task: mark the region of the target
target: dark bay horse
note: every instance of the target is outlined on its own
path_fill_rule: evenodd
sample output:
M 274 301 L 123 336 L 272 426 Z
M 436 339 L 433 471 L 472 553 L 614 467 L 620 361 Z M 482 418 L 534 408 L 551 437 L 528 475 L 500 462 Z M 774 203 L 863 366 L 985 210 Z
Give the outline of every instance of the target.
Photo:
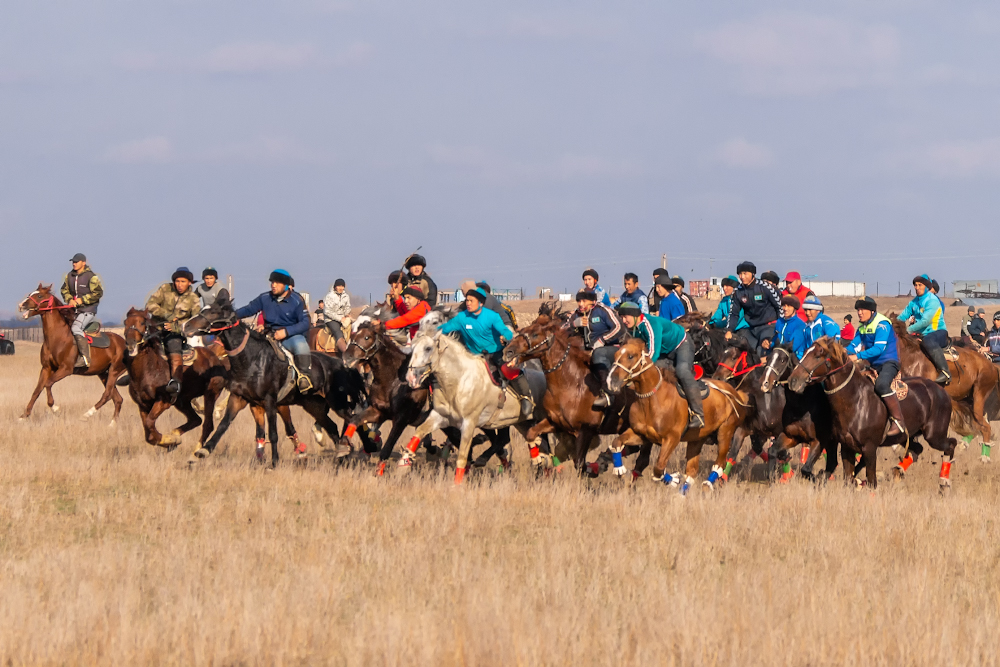
M 946 391 L 932 380 L 918 377 L 905 377 L 909 392 L 900 403 L 907 432 L 891 438 L 884 438 L 888 416 L 885 407 L 874 391 L 873 384 L 857 370 L 866 363 L 857 364 L 851 361 L 838 341 L 824 336 L 809 348 L 789 378 L 788 388 L 801 394 L 810 383 L 820 383 L 829 399 L 833 415 L 833 435 L 840 444 L 846 482 L 854 478 L 854 453 L 861 453 L 868 485 L 876 488 L 877 446 L 906 445 L 910 451 L 898 466 L 904 471 L 919 455 L 923 448 L 915 438 L 921 435 L 928 445 L 944 453 L 940 479 L 941 487 L 950 486 L 950 473 L 956 441 L 948 436 L 952 402 Z
M 83 415 L 84 420 L 91 417 L 110 399 L 115 405 L 111 425 L 115 424 L 119 415 L 123 400 L 116 386 L 116 381 L 126 370 L 124 361 L 125 343 L 122 337 L 113 333 L 105 333 L 110 343 L 106 348 L 91 346 L 91 366 L 75 368 L 78 351 L 71 329 L 72 319 L 72 310 L 64 305 L 52 292 L 52 285 L 46 286 L 39 284 L 38 288 L 24 299 L 17 308 L 25 320 L 38 315 L 41 319 L 44 338 L 40 353 L 41 369 L 38 382 L 20 419 L 27 419 L 30 415 L 34 404 L 44 387 L 47 394 L 47 404 L 54 413 L 59 410 L 52 393 L 52 387 L 55 383 L 72 374 L 98 377 L 104 385 L 104 391 L 99 401 Z
M 162 332 L 154 328 L 148 311 L 130 308 L 124 321 L 124 337 L 127 350 L 126 363 L 129 373 L 129 393 L 139 409 L 147 443 L 172 449 L 179 445 L 182 434 L 202 425 L 200 441 L 202 447 L 214 429 L 213 416 L 216 401 L 227 383 L 225 364 L 208 347 L 194 348 L 195 359 L 192 365 L 185 367 L 182 379 L 182 388 L 175 400 L 165 391 L 170 377 L 169 363 L 163 355 Z M 172 405 L 188 419 L 185 423 L 167 434 L 160 434 L 156 428 L 156 419 Z M 192 406 L 192 398 L 204 396 L 204 423 Z
M 238 319 L 230 301 L 220 298 L 212 305 L 187 322 L 184 327 L 185 336 L 215 334 L 224 346 L 230 363 L 229 389 L 231 396 L 226 412 L 218 427 L 203 447 L 195 452 L 196 458 L 204 458 L 211 454 L 235 417 L 245 404 L 263 408 L 266 417 L 268 434 L 271 444 L 271 464 L 276 467 L 279 458 L 277 424 L 278 410 L 281 406 L 300 405 L 336 443 L 340 440 L 339 429 L 327 414 L 331 407 L 346 420 L 363 399 L 364 390 L 361 378 L 357 373 L 346 368 L 341 360 L 322 353 L 312 353 L 312 360 L 315 388 L 311 393 L 303 394 L 295 387 L 279 402 L 277 397 L 287 379 L 288 361 L 278 355 L 264 335 L 251 330 Z M 346 450 L 338 450 L 338 455 L 350 454 L 350 447 L 346 444 Z M 232 397 L 240 397 L 241 401 L 233 401 Z
M 704 324 L 709 317 L 707 313 L 693 312 L 680 317 L 675 321 L 686 329 L 693 345 L 696 363 L 701 366 L 705 375 L 711 376 L 715 373 L 728 345 L 725 336 L 725 330 L 708 327 Z
M 986 413 L 986 400 L 998 387 L 998 373 L 993 363 L 980 353 L 970 348 L 955 346 L 955 350 L 958 354 L 958 361 L 948 361 L 951 382 L 943 388 L 953 400 L 951 428 L 963 436 L 976 434 L 981 436 L 983 444 L 989 446 L 992 441 L 992 432 Z M 926 378 L 932 380 L 937 377 L 938 372 L 931 361 L 923 352 L 918 338 L 907 332 L 905 323 L 898 321 L 892 312 L 889 316 L 897 336 L 901 375 Z

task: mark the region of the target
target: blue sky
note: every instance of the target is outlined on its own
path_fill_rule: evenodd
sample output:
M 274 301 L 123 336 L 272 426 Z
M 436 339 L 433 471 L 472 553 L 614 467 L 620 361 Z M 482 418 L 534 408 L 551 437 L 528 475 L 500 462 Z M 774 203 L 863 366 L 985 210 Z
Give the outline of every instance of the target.
M 487 279 L 496 287 L 575 289 L 586 265 L 599 269 L 603 284 L 616 291 L 625 270 L 647 277 L 665 251 L 672 271 L 696 279 L 730 272 L 741 258 L 778 271 L 896 284 L 924 271 L 942 280 L 999 277 L 996 243 L 1000 141 L 997 63 L 1000 10 L 993 4 L 926 2 L 532 3 L 249 1 L 144 2 L 0 2 L 0 222 L 7 279 L 0 290 L 0 311 L 6 311 L 39 281 L 58 282 L 74 252 L 84 251 L 106 282 L 105 319 L 141 302 L 177 265 L 212 266 L 236 278 L 238 302 L 263 290 L 272 267 L 287 268 L 303 290 L 322 293 L 335 278 L 344 276 L 355 294 L 382 293 L 385 275 L 419 244 L 440 287 L 453 287 L 465 278 Z

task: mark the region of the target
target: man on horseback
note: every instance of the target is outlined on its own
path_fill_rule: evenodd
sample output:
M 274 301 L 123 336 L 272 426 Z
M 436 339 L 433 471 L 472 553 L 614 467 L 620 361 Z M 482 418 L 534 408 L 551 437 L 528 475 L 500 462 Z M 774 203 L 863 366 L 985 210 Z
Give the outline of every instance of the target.
M 74 367 L 89 367 L 91 363 L 90 348 L 85 331 L 86 327 L 95 320 L 99 302 L 103 295 L 103 286 L 99 277 L 88 265 L 84 254 L 76 253 L 71 260 L 72 270 L 65 276 L 60 292 L 66 304 L 74 309 L 75 317 L 71 329 L 79 353 Z
M 306 393 L 313 389 L 314 383 L 311 374 L 312 364 L 310 348 L 305 336 L 310 326 L 309 319 L 303 299 L 299 294 L 291 289 L 293 281 L 289 273 L 281 269 L 275 269 L 269 276 L 271 287 L 270 291 L 262 293 L 248 304 L 236 311 L 237 317 L 241 319 L 263 313 L 265 325 L 271 329 L 274 340 L 279 341 L 283 347 L 291 353 L 299 375 L 297 385 L 300 393 Z
M 655 316 L 645 316 L 635 304 L 627 302 L 620 305 L 618 311 L 623 323 L 632 336 L 642 339 L 646 345 L 646 351 L 655 365 L 662 368 L 668 368 L 672 365 L 676 377 L 686 396 L 690 415 L 687 429 L 700 428 L 705 425 L 700 389 L 693 374 L 694 349 L 683 327 L 669 320 Z
M 684 292 L 685 282 L 683 278 L 678 275 L 674 275 L 671 280 L 674 292 L 683 305 L 686 314 L 692 312 L 699 312 L 692 297 L 688 294 Z
M 426 272 L 426 261 L 424 257 L 418 254 L 413 254 L 408 257 L 404 264 L 408 272 L 405 278 L 405 286 L 413 286 L 418 288 L 425 297 L 425 299 L 431 307 L 437 305 L 438 289 L 434 281 Z
M 170 379 L 166 387 L 167 393 L 174 397 L 181 392 L 181 381 L 183 374 L 183 347 L 186 340 L 183 331 L 183 324 L 201 311 L 201 302 L 199 296 L 192 287 L 194 280 L 192 272 L 186 267 L 180 267 L 171 275 L 171 282 L 163 283 L 148 299 L 146 305 L 154 324 L 159 325 L 163 332 L 162 342 L 168 358 L 170 369 Z
M 338 277 L 323 300 L 325 325 L 330 334 L 334 338 L 337 349 L 342 354 L 348 348 L 343 331 L 350 328 L 351 322 L 351 308 L 350 297 L 346 290 L 346 283 L 344 279 Z
M 413 340 L 418 330 L 420 321 L 431 309 L 424 296 L 417 287 L 410 285 L 403 289 L 400 301 L 395 308 L 404 314 L 385 322 L 385 330 L 392 330 L 408 328 L 409 339 Z
M 652 279 L 653 283 L 647 295 L 649 306 L 649 310 L 650 314 L 658 314 L 659 312 L 661 298 L 657 289 L 657 279 L 661 276 L 669 276 L 668 272 L 662 268 L 655 268 L 652 273 Z
M 216 301 L 224 290 L 228 297 L 228 292 L 218 280 L 218 274 L 216 269 L 212 267 L 208 267 L 202 271 L 202 283 L 195 288 L 194 291 L 200 299 L 202 309 L 210 308 Z
M 910 334 L 921 335 L 921 347 L 940 373 L 935 380 L 938 384 L 948 384 L 951 380 L 943 348 L 950 344 L 944 317 L 944 307 L 939 297 L 931 291 L 932 280 L 925 274 L 913 278 L 913 284 L 916 295 L 898 317 L 898 321 L 907 322 L 913 317 L 914 322 L 906 327 Z
M 740 315 L 744 317 L 748 327 L 740 332 L 745 339 L 756 348 L 760 355 L 764 349 L 763 341 L 772 339 L 775 332 L 775 324 L 781 308 L 780 298 L 774 286 L 755 277 L 757 268 L 752 262 L 746 261 L 738 265 L 737 272 L 740 282 L 732 297 L 732 305 L 727 326 L 726 340 L 729 340 L 737 329 Z
M 806 327 L 802 320 L 797 317 L 797 312 L 800 308 L 800 303 L 796 297 L 787 295 L 781 298 L 781 315 L 775 323 L 775 334 L 772 340 L 765 340 L 761 343 L 764 348 L 769 350 L 775 347 L 791 343 L 793 352 L 800 361 L 807 348 L 805 343 Z
M 466 310 L 467 306 L 464 301 L 464 294 L 472 289 L 479 289 L 485 295 L 486 301 L 482 304 L 485 308 L 491 310 L 499 315 L 505 326 L 513 331 L 517 331 L 516 319 L 511 309 L 500 302 L 497 298 L 492 295 L 490 287 L 487 283 L 481 281 L 477 282 L 470 280 L 466 280 L 460 285 L 460 289 L 463 295 L 463 301 L 459 306 L 459 310 Z
M 810 295 L 815 296 L 812 290 L 803 285 L 800 273 L 795 271 L 787 273 L 785 278 L 786 286 L 781 295 L 790 295 L 796 297 L 799 301 L 801 305 L 797 313 L 798 317 L 804 322 L 808 321 L 806 313 L 804 310 L 804 305 L 807 299 Z
M 479 287 L 465 292 L 465 310 L 461 310 L 451 319 L 439 327 L 442 334 L 458 333 L 465 347 L 473 354 L 482 355 L 495 367 L 499 368 L 503 377 L 508 381 L 520 399 L 521 414 L 531 416 L 533 409 L 530 388 L 525 374 L 504 364 L 502 358 L 502 353 L 505 342 L 513 339 L 514 334 L 503 322 L 498 314 L 484 307 L 487 297 Z
M 739 283 L 735 276 L 730 275 L 722 279 L 721 286 L 723 294 L 719 305 L 707 324 L 716 329 L 727 329 L 729 317 L 732 307 L 732 296 Z M 741 310 L 736 327 L 737 332 L 749 327 Z
M 876 393 L 884 403 L 890 418 L 890 427 L 886 434 L 886 438 L 901 434 L 905 430 L 903 418 L 898 398 L 892 388 L 892 381 L 899 372 L 899 360 L 896 335 L 889 319 L 877 312 L 877 304 L 869 295 L 856 301 L 855 306 L 859 319 L 859 323 L 855 337 L 846 349 L 851 361 L 866 360 L 878 374 L 874 387 Z
M 805 346 L 808 350 L 816 340 L 825 336 L 839 341 L 841 337 L 841 331 L 835 321 L 824 313 L 824 308 L 820 300 L 813 294 L 809 294 L 802 306 L 807 318 L 805 337 Z
M 598 303 L 596 293 L 582 289 L 576 296 L 578 308 L 571 317 L 570 325 L 583 335 L 585 349 L 592 350 L 591 367 L 599 379 L 601 391 L 592 406 L 603 410 L 611 405 L 611 398 L 606 389 L 607 377 L 613 366 L 616 350 L 624 331 L 621 321 L 614 310 L 603 304 Z
M 674 288 L 673 280 L 664 273 L 656 278 L 655 283 L 655 288 L 659 301 L 658 316 L 667 320 L 672 321 L 686 314 L 684 306 Z
M 606 290 L 598 284 L 599 278 L 598 272 L 589 267 L 582 273 L 583 289 L 588 290 L 596 294 L 598 302 L 607 306 L 611 305 L 610 297 Z
M 619 299 L 619 303 L 629 302 L 636 303 L 644 315 L 650 314 L 648 298 L 639 288 L 639 281 L 638 276 L 634 273 L 626 273 L 624 276 L 624 284 L 625 290 L 621 295 Z

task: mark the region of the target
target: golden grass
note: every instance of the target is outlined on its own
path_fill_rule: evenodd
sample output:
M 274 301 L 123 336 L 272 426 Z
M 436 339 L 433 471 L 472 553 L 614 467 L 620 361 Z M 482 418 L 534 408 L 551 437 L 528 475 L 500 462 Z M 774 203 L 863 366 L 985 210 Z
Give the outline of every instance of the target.
M 509 477 L 485 476 L 455 490 L 448 474 L 429 472 L 378 480 L 366 469 L 336 470 L 329 464 L 291 465 L 288 442 L 281 442 L 285 463 L 272 473 L 252 465 L 251 419 L 242 415 L 215 456 L 190 471 L 185 461 L 197 442 L 191 433 L 173 454 L 144 444 L 135 407 L 127 397 L 118 430 L 107 429 L 111 406 L 86 425 L 76 420 L 99 396 L 96 380 L 71 378 L 55 388 L 62 412 L 53 416 L 43 405 L 29 423 L 16 423 L 37 372 L 37 348 L 23 343 L 14 358 L 0 358 L 3 438 L 0 442 L 0 657 L 4 664 L 485 664 L 932 665 L 997 663 L 1000 580 L 995 472 L 970 449 L 958 454 L 952 496 L 940 499 L 930 456 L 914 466 L 905 482 L 870 493 L 832 484 L 819 489 L 798 481 L 786 486 L 733 484 L 710 496 L 696 490 L 687 498 L 647 481 L 629 489 L 609 477 L 590 484 L 568 476 L 538 483 L 529 477 L 523 447 L 514 452 L 520 467 Z M 308 421 L 296 410 L 299 431 L 307 433 Z

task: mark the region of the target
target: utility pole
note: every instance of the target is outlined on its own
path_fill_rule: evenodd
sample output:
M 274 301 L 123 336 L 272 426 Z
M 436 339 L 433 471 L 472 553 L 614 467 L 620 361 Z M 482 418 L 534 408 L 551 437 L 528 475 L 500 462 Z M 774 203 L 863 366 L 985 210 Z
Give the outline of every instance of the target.
M 661 257 L 661 268 L 665 270 L 667 269 L 667 256 L 664 252 Z

